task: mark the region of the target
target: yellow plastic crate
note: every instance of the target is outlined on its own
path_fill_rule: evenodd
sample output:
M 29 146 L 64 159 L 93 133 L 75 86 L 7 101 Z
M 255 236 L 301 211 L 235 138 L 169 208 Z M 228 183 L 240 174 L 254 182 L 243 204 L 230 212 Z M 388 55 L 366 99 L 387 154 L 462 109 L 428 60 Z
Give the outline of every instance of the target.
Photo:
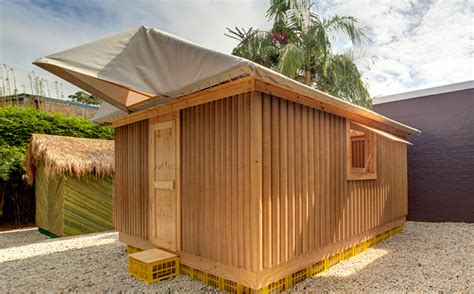
M 374 237 L 372 238 L 367 240 L 366 242 L 367 248 L 374 247 L 372 246 L 376 245 L 376 237 Z
M 219 289 L 223 286 L 221 286 L 221 281 L 222 279 L 217 276 L 211 274 L 207 274 L 206 284 L 215 288 Z
M 351 248 L 349 248 L 341 252 L 340 255 L 341 260 L 344 260 L 349 258 L 353 256 L 354 256 L 354 250 L 352 246 Z
M 272 294 L 282 293 L 286 288 L 286 279 L 284 278 L 272 283 L 260 291 L 258 292 Z
M 153 283 L 179 275 L 179 257 L 175 254 L 157 249 L 149 250 L 133 253 L 128 256 L 128 267 L 129 273 L 135 277 L 148 283 Z
M 193 269 L 190 267 L 186 265 L 182 264 L 180 264 L 180 274 L 190 276 L 188 277 L 192 277 L 192 275 Z
M 204 282 L 205 284 L 206 280 L 206 274 L 203 272 L 199 270 L 195 269 L 194 269 L 192 273 L 192 278 L 198 281 Z
M 377 236 L 374 238 L 374 245 L 376 245 L 382 242 L 383 240 L 384 242 L 384 238 L 382 234 Z
M 324 271 L 325 269 L 325 262 L 323 261 L 321 261 L 317 263 L 310 266 L 309 269 L 309 276 L 312 277 Z
M 399 233 L 403 232 L 403 226 L 400 226 L 390 231 L 390 235 L 393 236 Z
M 389 237 L 386 236 L 389 236 L 385 233 L 381 234 L 380 233 L 379 237 L 382 243 L 384 241 Z
M 235 282 L 228 280 L 224 279 L 222 282 L 222 290 L 228 293 L 239 293 L 239 289 L 242 287 L 238 287 L 241 285 L 239 285 Z
M 128 245 L 127 248 L 127 254 L 130 254 L 142 251 L 142 249 Z
M 238 293 L 247 294 L 262 294 L 267 293 L 264 291 L 267 291 L 267 287 L 264 288 L 259 290 L 256 290 L 243 286 L 239 288 L 238 288 L 240 292 Z
M 292 274 L 291 279 L 291 283 L 290 287 L 294 286 L 295 285 L 300 282 L 304 281 L 308 276 L 308 271 L 305 269 L 304 269 Z
M 327 259 L 327 263 L 328 267 L 330 267 L 340 262 L 341 258 L 340 260 L 340 254 L 337 254 L 332 256 Z
M 363 242 L 358 244 L 353 247 L 354 249 L 354 255 L 355 255 L 362 252 L 366 249 L 367 249 L 367 241 L 365 241 Z
M 239 293 L 246 294 L 262 294 L 263 292 L 263 290 L 262 289 L 258 290 L 256 290 L 243 286 L 240 288 L 239 288 L 241 292 Z

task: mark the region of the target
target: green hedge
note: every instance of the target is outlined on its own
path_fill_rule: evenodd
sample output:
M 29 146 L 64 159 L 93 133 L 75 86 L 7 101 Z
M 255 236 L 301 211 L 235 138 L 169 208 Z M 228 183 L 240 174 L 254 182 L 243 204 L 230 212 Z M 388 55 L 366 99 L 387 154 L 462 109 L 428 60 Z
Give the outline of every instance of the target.
M 65 115 L 58 113 L 52 113 L 40 111 L 33 108 L 22 108 L 13 107 L 9 108 L 0 108 L 0 221 L 12 221 L 18 224 L 34 222 L 34 188 L 26 185 L 22 163 L 32 133 L 90 138 L 114 139 L 114 130 L 110 127 L 97 125 L 86 119 L 70 115 Z

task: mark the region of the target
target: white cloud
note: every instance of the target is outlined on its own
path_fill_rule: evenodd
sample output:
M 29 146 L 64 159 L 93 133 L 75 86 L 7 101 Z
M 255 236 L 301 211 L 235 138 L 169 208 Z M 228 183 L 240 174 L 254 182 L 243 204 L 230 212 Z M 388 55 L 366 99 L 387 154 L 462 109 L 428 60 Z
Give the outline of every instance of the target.
M 66 49 L 102 37 L 144 24 L 176 34 L 207 47 L 227 53 L 236 45 L 235 41 L 224 36 L 226 26 L 269 28 L 264 16 L 269 1 L 204 0 L 188 1 L 101 1 L 97 0 L 81 1 L 31 0 L 0 1 L 0 62 L 14 67 L 19 89 L 22 83 L 29 89 L 27 76 L 32 70 L 49 80 L 50 88 L 53 93 L 53 82 L 59 79 L 30 64 L 36 58 Z M 359 0 L 355 1 L 337 0 L 317 1 L 317 12 L 326 15 L 353 15 L 372 28 L 374 35 L 374 41 L 363 50 L 369 57 L 358 63 L 366 78 L 372 95 L 384 95 L 474 79 L 473 60 L 473 2 L 468 0 L 459 1 L 455 0 Z M 63 81 L 67 95 L 77 89 Z M 348 47 L 344 40 L 337 43 L 342 47 Z
M 236 45 L 236 41 L 224 36 L 225 28 L 234 26 L 267 28 L 269 26 L 264 17 L 268 5 L 267 1 L 160 1 L 82 1 L 78 2 L 66 1 L 62 5 L 44 0 L 21 0 L 17 1 L 0 1 L 0 64 L 5 63 L 14 68 L 20 90 L 23 83 L 29 92 L 29 85 L 28 74 L 32 71 L 44 78 L 48 79 L 52 94 L 54 91 L 52 85 L 58 78 L 32 65 L 33 61 L 39 57 L 57 52 L 112 34 L 124 31 L 142 25 L 152 26 L 180 36 L 212 49 L 227 53 Z M 78 89 L 64 81 L 59 81 L 64 84 L 66 93 L 70 94 Z
M 388 1 L 368 0 L 349 1 L 331 0 L 321 7 L 325 14 L 353 15 L 371 27 L 375 36 L 367 51 L 369 56 L 374 58 L 374 64 L 368 69 L 362 69 L 368 81 L 371 94 L 375 96 L 384 95 L 464 81 L 474 79 L 473 44 L 473 10 L 474 5 L 472 1 L 440 0 L 431 1 L 419 0 Z

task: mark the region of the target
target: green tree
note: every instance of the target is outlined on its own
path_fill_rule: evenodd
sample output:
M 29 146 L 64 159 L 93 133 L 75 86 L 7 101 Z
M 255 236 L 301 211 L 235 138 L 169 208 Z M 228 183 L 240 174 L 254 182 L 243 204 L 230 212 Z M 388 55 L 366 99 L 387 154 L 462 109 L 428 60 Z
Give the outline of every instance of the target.
M 67 96 L 74 101 L 79 102 L 85 104 L 96 105 L 100 105 L 102 102 L 102 100 L 98 98 L 83 91 L 79 91 L 72 95 Z
M 273 21 L 273 28 L 267 32 L 252 28 L 248 30 L 236 28 L 232 30 L 228 28 L 228 36 L 240 41 L 232 53 L 276 70 L 285 75 L 308 85 L 359 105 L 370 108 L 371 104 L 370 96 L 361 74 L 354 63 L 350 54 L 337 54 L 332 51 L 334 36 L 346 35 L 354 45 L 358 46 L 370 40 L 371 36 L 369 30 L 362 26 L 356 18 L 348 16 L 333 16 L 325 19 L 313 12 L 311 2 L 304 0 L 271 0 L 271 4 L 267 12 L 267 18 Z

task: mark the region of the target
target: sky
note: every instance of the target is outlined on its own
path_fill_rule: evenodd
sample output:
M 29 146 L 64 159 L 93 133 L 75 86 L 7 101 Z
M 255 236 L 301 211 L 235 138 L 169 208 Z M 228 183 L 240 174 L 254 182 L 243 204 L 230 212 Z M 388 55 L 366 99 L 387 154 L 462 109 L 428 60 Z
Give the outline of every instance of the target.
M 33 65 L 32 62 L 38 58 L 141 25 L 151 26 L 185 38 L 204 46 L 228 54 L 238 42 L 225 36 L 226 27 L 250 27 L 268 29 L 272 25 L 264 18 L 270 0 L 203 0 L 173 1 L 85 0 L 81 1 L 39 0 L 0 0 L 0 65 L 5 79 L 5 63 L 13 89 L 12 67 L 17 87 L 21 91 L 32 92 L 28 75 L 40 77 L 48 81 L 50 96 L 56 97 L 55 82 L 57 82 L 59 95 L 67 96 L 75 92 L 77 88 Z M 372 96 L 381 96 L 460 82 L 474 79 L 474 63 L 473 59 L 474 43 L 474 0 L 318 0 L 314 6 L 315 12 L 324 17 L 335 15 L 357 17 L 364 26 L 371 29 L 373 38 L 371 42 L 357 49 L 358 55 L 357 63 Z M 338 39 L 334 49 L 342 52 L 351 48 L 351 44 L 344 39 Z

